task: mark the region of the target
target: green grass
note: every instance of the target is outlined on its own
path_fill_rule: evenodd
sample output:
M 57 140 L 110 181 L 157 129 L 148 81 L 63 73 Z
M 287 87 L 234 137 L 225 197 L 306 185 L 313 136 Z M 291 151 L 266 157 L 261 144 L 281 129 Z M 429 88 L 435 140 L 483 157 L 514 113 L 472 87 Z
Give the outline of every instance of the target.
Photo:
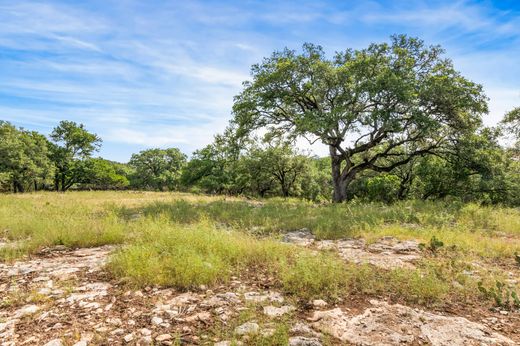
M 233 275 L 252 280 L 258 274 L 274 277 L 273 286 L 303 304 L 316 297 L 334 302 L 349 295 L 360 295 L 364 297 L 386 297 L 412 303 L 427 304 L 459 299 L 475 299 L 479 294 L 475 281 L 463 274 L 473 261 L 496 264 L 496 270 L 483 273 L 486 284 L 502 278 L 502 267 L 514 266 L 514 252 L 520 252 L 520 213 L 517 209 L 442 202 L 407 201 L 391 205 L 351 203 L 340 205 L 319 205 L 297 200 L 281 200 L 249 201 L 232 198 L 197 196 L 184 194 L 134 192 L 74 192 L 65 194 L 49 193 L 0 196 L 0 237 L 11 244 L 0 247 L 0 259 L 10 260 L 34 253 L 46 246 L 90 247 L 106 244 L 122 244 L 113 256 L 108 267 L 114 276 L 134 286 L 163 285 L 184 290 L 227 283 Z M 320 238 L 362 237 L 371 242 L 388 235 L 403 239 L 416 239 L 427 244 L 434 235 L 446 245 L 438 255 L 425 258 L 416 269 L 383 270 L 369 265 L 346 264 L 333 253 L 317 252 L 278 242 L 281 233 L 306 227 Z
M 174 222 L 185 224 L 196 223 L 203 219 L 210 220 L 216 224 L 260 235 L 275 234 L 306 228 L 322 239 L 335 239 L 347 237 L 363 237 L 370 241 L 388 235 L 404 239 L 414 238 L 426 243 L 435 235 L 449 246 L 454 245 L 467 253 L 472 253 L 486 257 L 512 257 L 515 252 L 520 252 L 520 211 L 512 208 L 478 206 L 473 204 L 415 201 L 409 201 L 388 205 L 371 203 L 367 204 L 353 203 L 342 205 L 317 205 L 306 202 L 293 200 L 286 201 L 275 199 L 266 201 L 261 205 L 251 203 L 244 201 L 201 201 L 197 202 L 180 200 L 153 202 L 142 207 L 133 209 L 123 208 L 120 214 L 128 216 L 140 212 L 149 217 L 167 217 Z
M 184 289 L 194 288 L 200 285 L 212 285 L 227 282 L 230 276 L 248 268 L 256 268 L 270 270 L 277 267 L 290 256 L 292 252 L 290 246 L 269 240 L 258 240 L 246 234 L 233 231 L 218 230 L 206 223 L 199 223 L 188 226 L 182 226 L 165 220 L 155 219 L 153 220 L 141 220 L 132 225 L 132 229 L 143 229 L 140 233 L 134 232 L 136 237 L 131 244 L 123 248 L 113 256 L 110 266 L 111 270 L 118 276 L 127 278 L 130 283 L 140 286 L 158 284 Z

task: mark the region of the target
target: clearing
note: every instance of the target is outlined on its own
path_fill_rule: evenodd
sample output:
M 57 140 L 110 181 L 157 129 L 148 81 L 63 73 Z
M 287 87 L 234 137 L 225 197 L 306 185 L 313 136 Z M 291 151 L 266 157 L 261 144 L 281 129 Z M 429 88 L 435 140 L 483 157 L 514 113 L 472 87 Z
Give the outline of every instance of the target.
M 47 193 L 0 196 L 0 344 L 5 345 L 280 345 L 394 345 L 398 344 L 467 345 L 514 345 L 520 343 L 520 258 L 520 210 L 438 202 L 404 202 L 389 206 L 376 204 L 317 205 L 295 200 L 251 200 L 183 194 L 139 192 L 72 192 L 64 194 Z

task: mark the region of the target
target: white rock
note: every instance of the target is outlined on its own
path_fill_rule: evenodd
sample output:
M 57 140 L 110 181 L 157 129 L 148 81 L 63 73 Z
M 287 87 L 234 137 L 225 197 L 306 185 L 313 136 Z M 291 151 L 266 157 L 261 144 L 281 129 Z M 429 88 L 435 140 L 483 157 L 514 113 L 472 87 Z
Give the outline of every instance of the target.
M 128 334 L 123 338 L 125 342 L 129 343 L 129 342 L 133 341 L 134 337 L 133 333 L 129 333 L 131 334 Z
M 439 346 L 452 345 L 516 345 L 512 340 L 491 330 L 483 324 L 472 322 L 462 317 L 444 316 L 396 304 L 391 305 L 385 302 L 371 301 L 374 307 L 366 309 L 361 315 L 350 316 L 338 308 L 326 311 L 316 311 L 310 320 L 315 321 L 313 327 L 346 343 L 360 345 L 384 345 L 426 343 Z
M 285 306 L 280 307 L 270 306 L 265 306 L 263 309 L 264 314 L 265 314 L 270 317 L 279 317 L 284 315 L 295 310 L 294 306 L 287 305 Z
M 312 301 L 312 305 L 315 307 L 324 307 L 328 305 L 326 301 L 319 299 L 317 299 Z
M 158 342 L 161 342 L 171 340 L 172 338 L 173 337 L 169 334 L 162 334 L 158 336 L 154 339 Z
M 151 345 L 153 342 L 152 337 L 148 335 L 149 336 L 144 336 L 140 339 L 138 344 L 141 345 Z
M 214 346 L 230 346 L 231 344 L 231 342 L 229 341 L 221 341 L 216 343 L 215 342 Z
M 316 333 L 306 324 L 302 323 L 296 323 L 291 329 L 290 331 L 295 334 L 312 334 Z
M 297 337 L 293 337 L 289 338 L 289 346 L 322 346 L 321 342 L 316 338 L 310 338 L 299 336 L 295 336 Z
M 88 344 L 89 343 L 85 340 L 81 340 L 72 345 L 75 346 L 87 346 Z
M 115 335 L 121 335 L 125 333 L 125 330 L 120 328 L 119 328 L 117 329 L 116 329 L 110 332 L 110 334 Z
M 19 318 L 36 313 L 39 309 L 39 307 L 35 305 L 27 305 L 17 310 L 14 315 L 15 318 Z
M 154 316 L 151 321 L 152 324 L 157 326 L 161 324 L 162 322 L 163 324 L 163 319 L 157 316 Z
M 258 333 L 259 329 L 259 325 L 257 323 L 251 322 L 247 322 L 235 328 L 235 333 L 239 335 L 245 335 L 254 334 Z
M 140 331 L 143 336 L 148 336 L 152 334 L 151 330 L 150 330 L 146 328 L 142 328 Z
M 63 344 L 61 340 L 59 339 L 54 339 L 50 341 L 45 344 L 44 346 L 62 346 Z

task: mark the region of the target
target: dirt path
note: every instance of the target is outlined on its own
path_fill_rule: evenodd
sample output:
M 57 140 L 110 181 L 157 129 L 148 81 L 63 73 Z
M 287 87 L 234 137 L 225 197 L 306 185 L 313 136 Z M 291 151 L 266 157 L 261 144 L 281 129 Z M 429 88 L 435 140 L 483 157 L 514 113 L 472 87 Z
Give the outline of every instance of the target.
M 250 334 L 271 332 L 269 322 L 252 320 L 235 327 L 232 323 L 242 310 L 253 309 L 259 311 L 269 321 L 290 315 L 290 345 L 321 346 L 323 333 L 333 335 L 333 343 L 349 343 L 363 345 L 426 344 L 441 345 L 513 345 L 520 340 L 510 333 L 503 335 L 482 323 L 472 322 L 463 317 L 445 316 L 396 304 L 392 305 L 375 300 L 357 312 L 350 311 L 348 306 L 331 306 L 323 301 L 315 301 L 307 311 L 299 310 L 277 291 L 269 291 L 268 285 L 261 282 L 247 283 L 235 278 L 227 285 L 208 290 L 203 288 L 196 292 L 180 292 L 170 289 L 148 288 L 144 290 L 129 290 L 122 284 L 110 278 L 103 268 L 113 247 L 72 250 L 61 248 L 49 249 L 32 260 L 0 265 L 0 296 L 2 303 L 0 314 L 0 341 L 2 345 L 95 345 L 140 344 L 171 345 L 176 338 L 184 344 L 230 345 L 227 339 L 209 331 L 216 325 L 230 326 L 232 332 L 246 344 Z M 380 251 L 374 251 L 378 258 L 394 251 L 384 248 Z M 340 251 L 355 247 L 337 243 L 332 245 Z M 403 255 L 417 256 L 412 250 L 404 250 Z M 363 258 L 370 264 L 371 258 Z

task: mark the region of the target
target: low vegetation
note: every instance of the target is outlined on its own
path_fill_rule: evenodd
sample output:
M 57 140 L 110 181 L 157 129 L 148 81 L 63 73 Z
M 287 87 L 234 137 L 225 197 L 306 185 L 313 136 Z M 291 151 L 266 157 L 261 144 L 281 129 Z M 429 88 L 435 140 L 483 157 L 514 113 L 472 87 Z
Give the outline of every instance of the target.
M 233 276 L 253 281 L 260 276 L 272 278 L 271 284 L 304 304 L 310 300 L 319 298 L 337 301 L 349 295 L 382 296 L 417 304 L 438 304 L 455 299 L 484 299 L 497 301 L 503 295 L 490 286 L 505 278 L 501 267 L 508 268 L 516 265 L 515 256 L 520 250 L 520 213 L 516 209 L 438 202 L 405 202 L 392 205 L 352 203 L 345 205 L 322 205 L 294 200 L 272 200 L 252 201 L 167 193 L 101 192 L 78 192 L 63 194 L 44 193 L 28 195 L 0 195 L 0 223 L 5 244 L 0 250 L 3 260 L 10 260 L 33 254 L 47 246 L 89 247 L 107 244 L 121 244 L 109 263 L 110 272 L 131 286 L 142 287 L 157 285 L 174 287 L 181 290 L 196 289 L 202 285 L 209 287 L 228 283 Z M 280 242 L 280 238 L 285 232 L 307 228 L 322 239 L 362 237 L 371 242 L 389 234 L 404 239 L 416 239 L 424 243 L 423 256 L 416 269 L 385 270 L 373 266 L 346 263 L 333 252 L 312 250 Z M 490 264 L 492 269 L 480 275 L 484 285 L 466 274 L 474 260 Z M 514 293 L 508 293 L 510 304 L 514 302 Z

